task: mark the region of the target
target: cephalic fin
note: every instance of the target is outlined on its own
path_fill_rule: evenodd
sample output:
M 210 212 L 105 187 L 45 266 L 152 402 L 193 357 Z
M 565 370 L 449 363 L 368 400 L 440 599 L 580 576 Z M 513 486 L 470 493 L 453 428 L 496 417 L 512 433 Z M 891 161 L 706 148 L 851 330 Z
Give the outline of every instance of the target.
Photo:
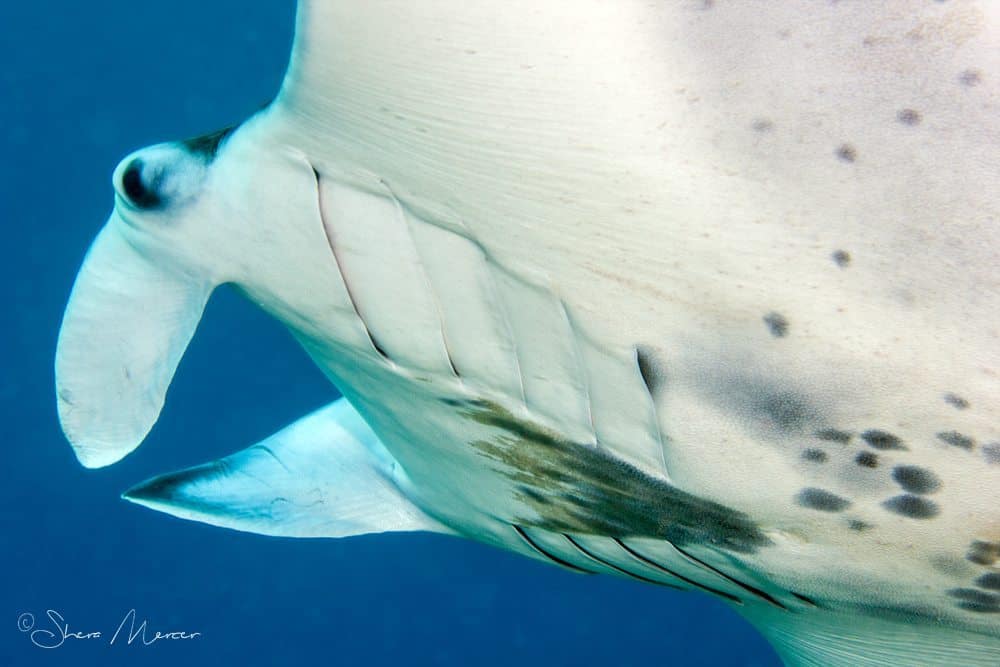
M 294 537 L 338 537 L 393 531 L 418 531 L 451 532 L 417 507 L 399 488 L 405 485 L 405 475 L 358 412 L 343 398 L 301 419 L 259 443 L 223 459 L 156 477 L 131 489 L 122 496 L 127 500 L 182 518 L 257 534 Z
M 128 240 L 128 226 L 115 211 L 91 246 L 75 283 L 60 330 L 55 365 L 58 411 L 62 427 L 82 465 L 93 468 L 113 464 L 138 447 L 157 420 L 169 385 L 180 360 L 195 331 L 213 287 L 212 283 L 188 274 L 175 265 L 150 256 Z

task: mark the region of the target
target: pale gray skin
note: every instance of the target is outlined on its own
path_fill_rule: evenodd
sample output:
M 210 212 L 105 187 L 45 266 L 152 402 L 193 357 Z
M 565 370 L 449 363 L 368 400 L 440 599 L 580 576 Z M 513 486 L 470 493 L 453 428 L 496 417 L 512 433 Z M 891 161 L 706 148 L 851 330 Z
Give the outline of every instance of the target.
M 156 479 L 130 492 L 129 498 L 175 514 L 244 530 L 302 536 L 423 529 L 455 533 L 570 567 L 704 590 L 731 602 L 764 632 L 789 664 L 996 664 L 1000 651 L 1000 417 L 1000 351 L 997 344 L 1000 140 L 998 6 L 989 2 L 782 3 L 555 2 L 427 2 L 316 0 L 301 3 L 292 65 L 277 101 L 230 134 L 139 151 L 116 170 L 117 207 L 81 270 L 60 336 L 57 369 L 62 424 L 84 465 L 108 465 L 136 447 L 157 417 L 171 376 L 214 285 L 231 281 L 288 326 L 354 407 L 337 405 L 228 460 Z

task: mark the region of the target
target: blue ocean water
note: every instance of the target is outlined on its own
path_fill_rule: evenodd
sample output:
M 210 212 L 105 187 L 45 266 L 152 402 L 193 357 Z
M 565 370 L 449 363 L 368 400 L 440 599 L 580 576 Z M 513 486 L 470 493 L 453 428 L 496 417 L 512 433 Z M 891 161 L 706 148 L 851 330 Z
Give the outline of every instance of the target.
M 210 460 L 243 448 L 337 396 L 282 328 L 225 288 L 216 293 L 179 371 L 160 422 L 138 452 L 112 468 L 90 472 L 78 466 L 57 425 L 53 385 L 53 354 L 61 314 L 79 263 L 112 204 L 110 172 L 124 154 L 150 143 L 194 135 L 238 121 L 272 98 L 280 82 L 292 37 L 294 3 L 283 0 L 174 0 L 166 4 L 94 0 L 84 3 L 0 2 L 0 217 L 5 250 L 0 275 L 6 313 L 1 331 L 4 476 L 0 500 L 4 545 L 0 554 L 0 665 L 371 665 L 403 663 L 409 665 L 775 665 L 778 659 L 760 636 L 731 610 L 713 599 L 605 577 L 583 577 L 465 541 L 428 535 L 385 535 L 334 541 L 265 538 L 184 522 L 120 501 L 120 491 L 154 474 Z M 109 645 L 109 639 L 132 609 L 150 630 L 199 632 L 193 640 Z M 33 645 L 18 623 L 50 628 L 46 610 L 58 611 L 72 632 L 102 632 L 101 639 L 70 639 L 48 651 Z

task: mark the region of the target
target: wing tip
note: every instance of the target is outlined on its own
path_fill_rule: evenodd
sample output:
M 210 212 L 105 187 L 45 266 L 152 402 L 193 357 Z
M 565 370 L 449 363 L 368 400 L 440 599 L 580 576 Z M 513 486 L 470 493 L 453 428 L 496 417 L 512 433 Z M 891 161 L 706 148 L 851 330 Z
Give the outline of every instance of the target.
M 221 508 L 218 498 L 212 498 L 212 483 L 225 474 L 224 466 L 220 460 L 156 476 L 132 486 L 121 494 L 122 499 L 141 506 L 181 518 L 197 520 L 219 525 L 213 518 Z M 203 488 L 203 484 L 209 484 L 209 489 Z

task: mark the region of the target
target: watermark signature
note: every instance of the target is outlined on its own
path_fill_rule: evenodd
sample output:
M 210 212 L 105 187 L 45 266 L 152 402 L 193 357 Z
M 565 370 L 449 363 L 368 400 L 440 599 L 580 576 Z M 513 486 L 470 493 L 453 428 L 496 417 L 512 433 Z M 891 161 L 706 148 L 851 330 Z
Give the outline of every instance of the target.
M 44 649 L 55 649 L 73 641 L 97 641 L 112 646 L 117 644 L 149 646 L 162 641 L 192 640 L 202 637 L 202 633 L 183 630 L 173 630 L 165 631 L 152 629 L 147 618 L 138 619 L 136 609 L 131 609 L 124 615 L 113 634 L 109 635 L 102 630 L 83 630 L 73 629 L 60 612 L 50 609 L 45 612 L 45 618 L 37 623 L 34 614 L 27 612 L 21 613 L 17 619 L 18 630 L 26 635 L 35 646 Z

